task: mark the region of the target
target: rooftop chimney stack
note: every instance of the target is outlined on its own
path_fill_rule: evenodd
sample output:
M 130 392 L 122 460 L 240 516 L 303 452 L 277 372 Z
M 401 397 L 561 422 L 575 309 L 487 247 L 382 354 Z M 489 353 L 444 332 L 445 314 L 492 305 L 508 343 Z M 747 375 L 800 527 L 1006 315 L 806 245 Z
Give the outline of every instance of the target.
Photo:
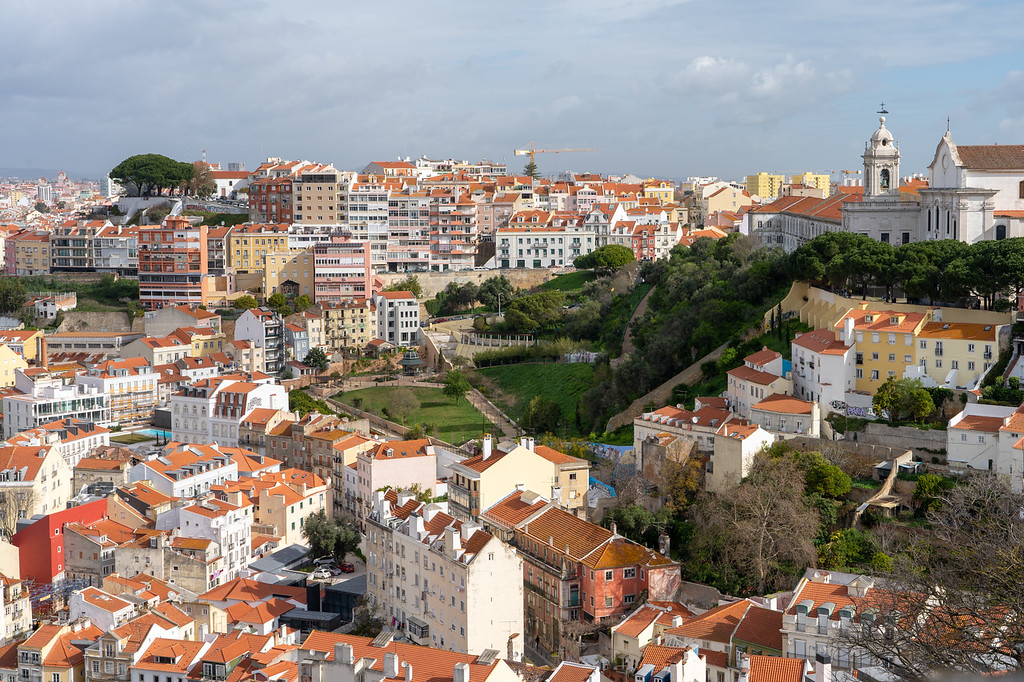
M 493 445 L 492 437 L 489 433 L 483 437 L 483 459 L 486 460 L 490 457 L 492 453 Z
M 398 655 L 394 652 L 388 652 L 384 654 L 383 663 L 383 671 L 385 679 L 396 679 L 398 676 Z
M 469 664 L 464 662 L 455 664 L 454 668 L 453 677 L 453 682 L 470 682 L 470 673 Z
M 817 653 L 815 658 L 814 675 L 814 682 L 832 682 L 832 677 L 831 660 L 829 654 Z

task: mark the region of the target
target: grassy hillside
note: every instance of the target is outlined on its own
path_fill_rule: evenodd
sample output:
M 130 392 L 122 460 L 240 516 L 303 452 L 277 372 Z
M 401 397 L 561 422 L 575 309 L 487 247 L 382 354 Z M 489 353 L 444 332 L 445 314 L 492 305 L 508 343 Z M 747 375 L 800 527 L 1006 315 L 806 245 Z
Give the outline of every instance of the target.
M 480 412 L 465 399 L 460 400 L 457 405 L 454 399 L 444 394 L 440 388 L 410 388 L 420 401 L 420 407 L 409 415 L 405 424 L 410 425 L 421 423 L 438 425 L 438 438 L 458 446 L 473 438 L 480 437 L 485 431 L 489 431 L 492 425 Z M 352 406 L 354 401 L 361 400 L 361 409 L 383 416 L 400 423 L 401 418 L 388 416 L 385 411 L 387 407 L 389 397 L 398 387 L 390 386 L 360 389 L 336 395 L 334 399 Z
M 485 378 L 490 399 L 517 421 L 521 421 L 529 403 L 536 395 L 557 402 L 562 409 L 563 417 L 569 435 L 579 435 L 575 422 L 576 403 L 579 396 L 593 385 L 593 366 L 585 363 L 560 364 L 525 364 L 498 366 L 480 369 L 475 372 Z

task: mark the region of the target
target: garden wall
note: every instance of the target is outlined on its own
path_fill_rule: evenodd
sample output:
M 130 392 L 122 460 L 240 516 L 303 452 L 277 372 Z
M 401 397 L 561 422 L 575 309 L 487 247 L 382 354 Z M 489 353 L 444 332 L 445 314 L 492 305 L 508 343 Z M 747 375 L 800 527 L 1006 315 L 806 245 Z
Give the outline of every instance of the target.
M 864 430 L 857 432 L 857 439 L 859 443 L 871 445 L 886 446 L 890 448 L 911 450 L 918 461 L 931 462 L 933 457 L 939 457 L 943 463 L 946 457 L 947 439 L 947 432 L 943 430 L 925 430 L 907 426 L 893 427 L 877 423 L 868 423 Z
M 562 271 L 549 269 L 517 269 L 466 270 L 442 272 L 396 273 L 384 273 L 380 275 L 386 287 L 396 282 L 406 279 L 410 274 L 414 274 L 422 287 L 422 299 L 432 299 L 451 282 L 461 284 L 472 281 L 478 285 L 491 277 L 503 275 L 509 279 L 513 287 L 528 289 L 539 285 L 551 279 Z

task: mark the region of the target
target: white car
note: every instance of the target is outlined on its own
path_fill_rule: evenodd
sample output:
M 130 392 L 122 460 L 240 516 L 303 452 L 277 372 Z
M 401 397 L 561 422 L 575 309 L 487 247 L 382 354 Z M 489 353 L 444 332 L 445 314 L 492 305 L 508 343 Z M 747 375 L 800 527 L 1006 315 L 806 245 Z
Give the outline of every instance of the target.
M 331 571 L 326 568 L 318 568 L 311 573 L 311 577 L 314 579 L 323 580 L 328 579 L 332 577 Z

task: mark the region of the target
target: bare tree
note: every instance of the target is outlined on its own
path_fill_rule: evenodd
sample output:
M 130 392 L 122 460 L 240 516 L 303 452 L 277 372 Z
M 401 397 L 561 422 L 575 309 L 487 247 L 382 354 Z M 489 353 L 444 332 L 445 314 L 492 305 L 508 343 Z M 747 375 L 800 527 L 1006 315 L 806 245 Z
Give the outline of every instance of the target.
M 34 490 L 23 488 L 14 488 L 0 491 L 0 532 L 8 541 L 17 531 L 17 520 L 31 516 L 30 512 L 34 509 Z
M 730 489 L 715 495 L 704 494 L 696 501 L 694 512 L 695 521 L 699 530 L 697 545 L 751 579 L 759 594 L 792 586 L 792 578 L 786 566 L 803 567 L 813 565 L 816 559 L 813 541 L 819 522 L 818 513 L 806 503 L 804 496 L 804 475 L 792 458 L 770 459 L 763 454 L 758 454 L 748 477 Z
M 1012 492 L 1006 482 L 990 474 L 976 474 L 944 495 L 941 507 L 928 515 L 933 527 L 894 559 L 892 574 L 877 581 L 857 606 L 857 622 L 841 630 L 838 645 L 888 663 L 899 678 L 918 679 L 937 671 L 983 672 L 1024 668 L 1024 518 L 1024 495 Z
M 404 427 L 408 415 L 420 407 L 420 401 L 412 390 L 408 388 L 398 388 L 392 391 L 386 402 L 388 413 L 393 417 L 399 417 Z

